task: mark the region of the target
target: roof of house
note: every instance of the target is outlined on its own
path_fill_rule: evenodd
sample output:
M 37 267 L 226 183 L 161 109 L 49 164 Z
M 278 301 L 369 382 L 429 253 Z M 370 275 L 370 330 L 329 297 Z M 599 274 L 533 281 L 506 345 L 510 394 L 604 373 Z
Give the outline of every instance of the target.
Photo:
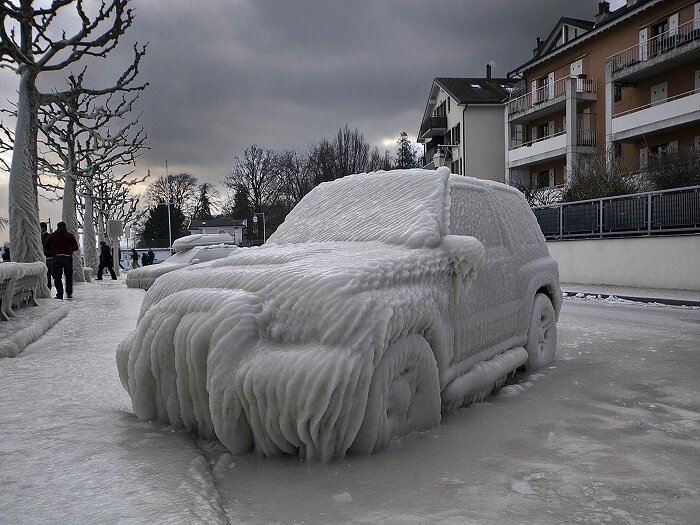
M 506 78 L 468 78 L 438 77 L 433 80 L 441 87 L 454 99 L 461 104 L 493 104 L 502 103 L 509 95 L 509 88 L 512 88 L 518 81 Z
M 637 0 L 634 4 L 623 6 L 615 10 L 610 12 L 608 16 L 599 23 L 595 23 L 587 20 L 578 19 L 566 17 L 562 17 L 553 28 L 541 49 L 536 53 L 534 57 L 507 74 L 511 79 L 513 75 L 521 74 L 525 70 L 539 62 L 546 60 L 548 57 L 553 56 L 564 50 L 576 45 L 582 41 L 611 27 L 623 17 L 636 11 L 640 11 L 663 0 Z M 588 30 L 582 35 L 580 35 L 561 46 L 552 49 L 551 42 L 554 36 L 562 24 L 576 25 Z
M 237 227 L 246 226 L 246 221 L 244 220 L 235 219 L 228 217 L 216 217 L 212 219 L 191 219 L 187 229 L 190 230 L 200 229 L 204 227 L 217 227 L 221 228 L 228 227 Z

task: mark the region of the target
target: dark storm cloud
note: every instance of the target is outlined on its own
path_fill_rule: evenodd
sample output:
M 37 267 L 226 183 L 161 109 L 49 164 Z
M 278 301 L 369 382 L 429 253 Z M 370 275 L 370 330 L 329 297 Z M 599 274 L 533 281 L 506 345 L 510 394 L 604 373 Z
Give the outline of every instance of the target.
M 261 0 L 239 1 L 137 0 L 137 21 L 128 36 L 139 41 L 150 41 L 142 76 L 152 84 L 142 103 L 153 150 L 144 157 L 144 164 L 160 165 L 166 157 L 172 165 L 215 180 L 224 176 L 234 155 L 252 143 L 278 147 L 301 147 L 319 138 L 333 134 L 342 125 L 358 126 L 371 141 L 398 135 L 403 130 L 416 133 L 433 76 L 484 76 L 486 63 L 494 61 L 494 74 L 503 75 L 530 57 L 536 36 L 546 36 L 560 16 L 591 17 L 596 9 L 596 1 L 550 0 L 531 2 L 505 0 L 485 1 L 362 0 L 348 1 L 308 0 L 282 1 Z

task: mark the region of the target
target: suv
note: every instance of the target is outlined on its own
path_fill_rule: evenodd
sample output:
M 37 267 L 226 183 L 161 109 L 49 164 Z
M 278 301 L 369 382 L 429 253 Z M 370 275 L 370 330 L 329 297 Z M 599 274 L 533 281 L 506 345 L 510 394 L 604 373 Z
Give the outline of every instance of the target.
M 485 398 L 519 367 L 535 369 L 552 361 L 556 347 L 556 324 L 561 304 L 557 265 L 549 254 L 538 224 L 521 193 L 502 184 L 449 174 L 445 167 L 434 171 L 417 169 L 354 175 L 315 187 L 292 211 L 264 246 L 238 250 L 227 258 L 187 267 L 161 276 L 146 294 L 135 331 L 118 347 L 117 360 L 121 381 L 131 396 L 137 417 L 163 421 L 210 439 L 216 437 L 234 454 L 251 450 L 268 457 L 285 453 L 325 459 L 351 452 L 370 453 L 386 447 L 392 438 L 438 426 L 442 413 Z

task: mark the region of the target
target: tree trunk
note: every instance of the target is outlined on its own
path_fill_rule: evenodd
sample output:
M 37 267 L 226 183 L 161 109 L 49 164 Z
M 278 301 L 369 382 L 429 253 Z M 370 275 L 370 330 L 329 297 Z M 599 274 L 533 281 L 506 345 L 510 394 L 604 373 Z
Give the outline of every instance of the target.
M 79 239 L 79 232 L 77 215 L 76 210 L 76 179 L 70 171 L 66 171 L 64 178 L 64 188 L 62 204 L 62 218 L 66 225 L 68 231 L 77 239 Z M 72 253 L 73 265 L 73 278 L 74 282 L 85 282 L 82 259 L 80 252 L 77 251 Z
M 38 94 L 36 88 L 36 73 L 30 69 L 23 69 L 20 79 L 14 144 L 10 175 L 9 188 L 10 248 L 12 261 L 29 262 L 45 261 L 41 239 L 38 201 L 37 178 Z M 49 297 L 50 293 L 45 279 L 41 279 L 37 292 L 38 297 Z
M 99 242 L 106 241 L 105 228 L 104 214 L 101 208 L 98 208 L 98 238 Z
M 85 201 L 85 209 L 83 227 L 83 250 L 85 266 L 93 268 L 92 273 L 96 274 L 98 267 L 98 259 L 96 247 L 96 237 L 94 225 L 94 211 L 92 195 L 92 185 L 88 182 L 86 186 Z

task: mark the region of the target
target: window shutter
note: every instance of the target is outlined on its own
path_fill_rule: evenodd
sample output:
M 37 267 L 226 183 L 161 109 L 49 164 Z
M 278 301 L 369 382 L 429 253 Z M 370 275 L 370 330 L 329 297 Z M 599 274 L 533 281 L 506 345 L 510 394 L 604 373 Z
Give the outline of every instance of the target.
M 677 12 L 669 17 L 669 35 L 678 35 L 679 16 Z
M 639 61 L 647 60 L 648 52 L 647 48 L 648 34 L 648 28 L 644 28 L 639 31 Z

